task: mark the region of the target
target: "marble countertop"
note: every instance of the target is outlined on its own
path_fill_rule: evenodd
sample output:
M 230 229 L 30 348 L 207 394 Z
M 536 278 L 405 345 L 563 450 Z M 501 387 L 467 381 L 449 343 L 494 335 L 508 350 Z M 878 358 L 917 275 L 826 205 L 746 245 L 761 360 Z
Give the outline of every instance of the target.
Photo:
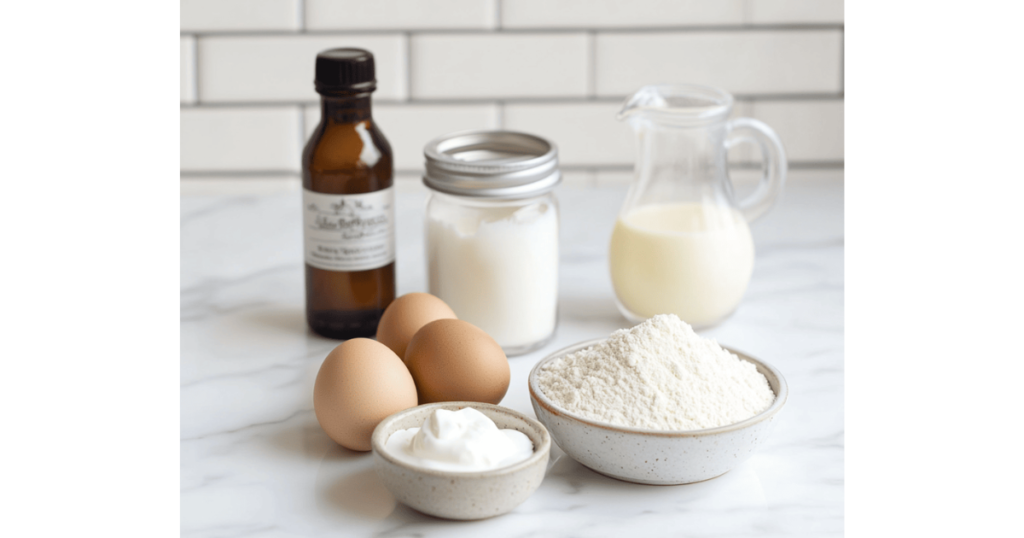
M 786 377 L 792 393 L 767 444 L 744 464 L 717 479 L 685 486 L 645 486 L 617 481 L 588 470 L 554 447 L 548 473 L 538 491 L 509 515 L 477 522 L 451 522 L 426 516 L 395 502 L 373 471 L 370 453 L 351 452 L 333 443 L 320 429 L 312 410 L 312 386 L 321 361 L 338 342 L 311 334 L 304 324 L 299 192 L 252 196 L 182 196 L 181 203 L 181 529 L 183 536 L 223 537 L 372 536 L 663 536 L 821 536 L 842 534 L 844 475 L 844 276 L 843 185 L 840 171 L 793 175 L 782 203 L 753 227 L 757 251 L 755 274 L 742 304 L 730 319 L 703 334 L 775 365 Z M 511 387 L 501 404 L 534 416 L 527 392 L 527 373 L 538 360 L 556 349 L 631 325 L 617 312 L 606 266 L 607 243 L 626 185 L 561 185 L 557 192 L 562 208 L 560 322 L 555 340 L 535 353 L 511 359 Z M 403 182 L 398 190 L 398 292 L 426 291 L 422 231 L 425 189 L 414 182 Z

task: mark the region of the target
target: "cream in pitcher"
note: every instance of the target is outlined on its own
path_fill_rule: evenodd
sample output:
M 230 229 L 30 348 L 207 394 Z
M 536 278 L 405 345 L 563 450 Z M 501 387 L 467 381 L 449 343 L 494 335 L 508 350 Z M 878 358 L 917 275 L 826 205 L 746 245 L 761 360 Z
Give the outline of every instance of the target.
M 743 296 L 753 271 L 754 247 L 748 225 L 740 213 L 732 209 L 694 203 L 675 203 L 643 206 L 619 218 L 613 232 L 610 251 L 610 266 L 616 292 L 622 305 L 630 311 L 648 317 L 667 312 L 675 314 L 698 325 L 709 323 L 724 317 L 732 311 Z
M 782 188 L 786 170 L 785 156 L 780 142 L 771 129 L 758 121 L 745 118 L 727 121 L 733 98 L 723 90 L 691 85 L 685 86 L 645 86 L 628 100 L 619 118 L 628 120 L 637 134 L 639 154 L 634 181 L 614 228 L 610 246 L 610 270 L 619 308 L 630 321 L 638 322 L 658 314 L 675 314 L 692 325 L 705 328 L 726 318 L 737 308 L 749 283 L 754 267 L 754 245 L 748 223 L 767 212 Z M 727 169 L 727 148 L 743 141 L 761 146 L 765 173 L 758 188 L 749 198 L 736 202 Z

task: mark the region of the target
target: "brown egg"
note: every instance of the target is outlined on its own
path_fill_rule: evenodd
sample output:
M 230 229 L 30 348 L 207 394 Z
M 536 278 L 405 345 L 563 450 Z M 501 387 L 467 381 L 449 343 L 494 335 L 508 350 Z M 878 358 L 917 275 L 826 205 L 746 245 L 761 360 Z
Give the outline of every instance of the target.
M 417 391 L 412 377 L 403 362 L 387 347 L 373 340 L 365 338 L 356 338 L 344 342 L 331 351 L 321 366 L 314 385 L 314 409 L 318 422 L 330 438 L 344 447 L 359 451 L 371 450 L 370 438 L 374 429 L 381 420 L 394 413 L 417 405 Z
M 376 336 L 377 340 L 387 346 L 400 357 L 404 359 L 408 344 L 417 331 L 429 322 L 439 319 L 456 319 L 457 317 L 453 311 L 447 304 L 437 297 L 427 293 L 410 293 L 402 296 L 393 301 L 387 308 L 380 319 Z
M 455 319 L 440 319 L 427 324 L 416 333 L 410 342 L 406 354 L 406 364 L 416 384 L 421 404 L 445 401 L 471 401 L 498 404 L 507 392 L 510 380 L 510 370 L 507 358 L 498 343 L 481 329 L 467 322 Z

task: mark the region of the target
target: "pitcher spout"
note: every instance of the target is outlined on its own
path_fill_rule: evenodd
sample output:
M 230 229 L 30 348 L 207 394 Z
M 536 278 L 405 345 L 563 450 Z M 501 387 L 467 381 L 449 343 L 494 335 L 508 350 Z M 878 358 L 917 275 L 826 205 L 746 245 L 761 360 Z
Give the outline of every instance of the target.
M 659 84 L 644 86 L 628 98 L 617 115 L 618 120 L 630 120 L 636 118 L 644 118 L 659 123 L 673 124 L 682 126 L 699 125 L 722 120 L 728 117 L 733 105 L 733 98 L 728 92 L 712 87 L 692 84 L 676 85 Z

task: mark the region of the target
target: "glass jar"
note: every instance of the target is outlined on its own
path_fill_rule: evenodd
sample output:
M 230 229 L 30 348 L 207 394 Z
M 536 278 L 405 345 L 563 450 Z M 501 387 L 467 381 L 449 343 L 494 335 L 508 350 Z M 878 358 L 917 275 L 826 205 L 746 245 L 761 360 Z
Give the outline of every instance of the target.
M 552 339 L 557 325 L 559 207 L 552 190 L 561 180 L 555 146 L 542 138 L 522 133 L 498 131 L 476 131 L 450 135 L 433 140 L 425 147 L 426 167 L 424 182 L 431 190 L 426 209 L 426 245 L 429 291 L 446 302 L 459 318 L 477 326 L 494 338 L 508 355 L 520 355 L 541 347 Z

